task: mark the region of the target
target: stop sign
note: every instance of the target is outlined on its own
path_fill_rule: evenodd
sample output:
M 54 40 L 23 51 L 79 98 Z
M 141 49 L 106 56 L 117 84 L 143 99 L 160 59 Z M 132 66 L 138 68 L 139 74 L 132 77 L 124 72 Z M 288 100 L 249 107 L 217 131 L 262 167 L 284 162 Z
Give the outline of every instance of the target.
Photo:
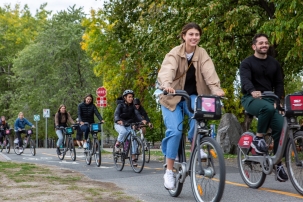
M 106 88 L 102 86 L 102 87 L 97 88 L 96 93 L 99 97 L 105 97 L 106 95 Z

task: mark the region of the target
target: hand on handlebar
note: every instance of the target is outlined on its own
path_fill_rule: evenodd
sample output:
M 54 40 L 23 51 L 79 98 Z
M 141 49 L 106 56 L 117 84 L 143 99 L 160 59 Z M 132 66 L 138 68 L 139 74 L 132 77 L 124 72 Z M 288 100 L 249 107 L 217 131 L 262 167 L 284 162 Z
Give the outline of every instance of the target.
M 174 89 L 170 87 L 165 87 L 167 88 L 162 89 L 168 93 L 173 94 L 175 93 L 175 89 Z
M 148 123 L 150 129 L 154 128 L 153 127 L 153 124 L 152 123 Z
M 262 94 L 261 91 L 252 91 L 251 94 L 253 98 L 260 98 Z

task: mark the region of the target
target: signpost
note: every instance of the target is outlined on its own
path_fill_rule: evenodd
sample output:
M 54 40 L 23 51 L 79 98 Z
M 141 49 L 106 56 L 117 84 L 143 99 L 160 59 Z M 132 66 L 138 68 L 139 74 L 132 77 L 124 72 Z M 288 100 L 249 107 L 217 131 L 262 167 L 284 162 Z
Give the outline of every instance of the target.
M 107 106 L 107 102 L 106 97 L 107 91 L 105 87 L 101 86 L 102 87 L 97 88 L 96 93 L 98 97 L 96 98 L 97 106 L 100 107 L 101 107 L 101 115 L 103 118 L 103 108 Z M 101 149 L 103 149 L 103 136 L 104 134 L 103 129 L 103 125 L 101 125 Z
M 46 120 L 45 135 L 45 139 L 46 137 L 45 142 L 45 148 L 47 148 L 47 118 L 51 117 L 50 116 L 50 109 L 43 109 L 43 116 Z
M 34 120 L 36 123 L 36 146 L 38 149 L 38 127 L 37 124 L 38 126 L 38 121 L 40 121 L 40 115 L 34 115 Z

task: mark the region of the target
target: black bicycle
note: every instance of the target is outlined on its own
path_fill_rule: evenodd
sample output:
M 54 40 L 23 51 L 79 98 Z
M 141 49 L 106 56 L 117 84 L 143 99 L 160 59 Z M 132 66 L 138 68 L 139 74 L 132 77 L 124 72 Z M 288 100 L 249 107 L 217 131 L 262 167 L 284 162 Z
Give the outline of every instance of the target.
M 5 149 L 6 153 L 9 153 L 10 151 L 10 144 L 9 135 L 11 134 L 11 130 L 13 129 L 6 129 L 0 128 L 1 133 L 2 132 L 4 131 L 3 143 L 0 146 L 0 152 L 4 151 L 2 150 Z
M 21 155 L 28 146 L 29 146 L 32 156 L 34 156 L 36 155 L 36 151 L 35 144 L 34 140 L 31 139 L 31 137 L 33 134 L 33 130 L 31 129 L 25 130 L 27 129 L 23 129 L 19 131 L 22 135 L 22 133 L 26 135 L 23 141 L 23 145 L 21 151 L 19 145 L 19 141 L 17 137 L 14 141 L 14 151 L 17 155 Z
M 76 150 L 75 148 L 73 139 L 72 134 L 74 134 L 74 128 L 79 126 L 77 125 L 73 125 L 70 127 L 65 127 L 61 126 L 56 128 L 60 130 L 61 130 L 63 135 L 63 140 L 62 144 L 61 144 L 59 149 L 61 154 L 58 154 L 58 158 L 61 160 L 63 160 L 67 152 L 70 151 L 70 156 L 73 161 L 77 160 L 76 159 Z
M 87 146 L 84 151 L 85 159 L 87 165 L 89 165 L 91 164 L 92 156 L 94 156 L 95 162 L 98 167 L 100 167 L 101 163 L 101 150 L 100 143 L 98 139 L 98 133 L 101 132 L 101 124 L 103 123 L 94 123 L 90 124 L 86 122 L 83 124 L 89 125 L 90 131 L 91 135 L 92 133 L 93 141 L 91 142 L 89 135 L 86 141 L 87 145 Z
M 196 201 L 220 201 L 224 191 L 226 174 L 224 156 L 219 144 L 211 136 L 211 130 L 207 125 L 208 120 L 221 119 L 221 97 L 215 96 L 198 95 L 195 102 L 196 104 L 194 111 L 191 106 L 191 99 L 185 90 L 176 90 L 174 94 L 168 94 L 164 92 L 165 95 L 174 96 L 182 96 L 187 102 L 187 106 L 190 112 L 195 115 L 191 118 L 195 120 L 195 129 L 189 163 L 186 162 L 185 147 L 183 138 L 181 138 L 178 154 L 179 161 L 175 161 L 173 168 L 174 176 L 176 179 L 176 185 L 174 190 L 167 190 L 171 196 L 176 197 L 181 193 L 185 179 L 189 174 L 191 179 L 191 187 Z M 164 164 L 164 168 L 166 171 L 166 164 Z
M 139 122 L 137 123 L 129 123 L 129 126 L 131 126 L 131 130 L 125 138 L 120 144 L 120 146 L 118 150 L 116 150 L 115 145 L 117 141 L 117 139 L 115 140 L 113 148 L 113 158 L 115 166 L 118 171 L 122 171 L 124 167 L 125 163 L 125 159 L 129 159 L 130 163 L 131 166 L 134 171 L 134 172 L 139 173 L 143 170 L 145 162 L 145 154 L 144 145 L 141 139 L 141 137 L 138 137 L 135 131 L 135 127 L 138 127 L 143 123 Z

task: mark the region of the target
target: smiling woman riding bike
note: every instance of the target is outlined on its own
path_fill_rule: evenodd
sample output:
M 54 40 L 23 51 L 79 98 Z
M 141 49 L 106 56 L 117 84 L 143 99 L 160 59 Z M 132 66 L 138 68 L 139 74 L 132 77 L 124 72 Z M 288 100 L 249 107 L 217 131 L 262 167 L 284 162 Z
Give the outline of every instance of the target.
M 185 90 L 192 101 L 191 105 L 194 109 L 195 99 L 198 95 L 206 94 L 207 95 L 211 94 L 219 96 L 224 96 L 224 92 L 220 87 L 220 81 L 215 70 L 214 65 L 206 50 L 198 46 L 202 32 L 200 26 L 195 23 L 189 23 L 184 26 L 181 32 L 180 37 L 182 41 L 182 44 L 172 49 L 165 57 L 163 61 L 157 78 L 161 89 L 173 94 L 177 90 Z M 175 188 L 175 178 L 172 171 L 175 159 L 177 155 L 178 147 L 182 135 L 183 127 L 182 123 L 185 115 L 192 118 L 193 114 L 187 108 L 185 100 L 178 96 L 169 96 L 161 94 L 160 97 L 160 101 L 162 113 L 165 125 L 167 129 L 166 132 L 165 137 L 162 141 L 162 153 L 166 156 L 167 168 L 164 178 L 164 187 L 171 190 Z M 192 141 L 196 121 L 189 119 L 189 123 L 190 127 L 188 133 L 188 139 Z M 201 156 L 205 156 L 202 150 L 201 152 Z

